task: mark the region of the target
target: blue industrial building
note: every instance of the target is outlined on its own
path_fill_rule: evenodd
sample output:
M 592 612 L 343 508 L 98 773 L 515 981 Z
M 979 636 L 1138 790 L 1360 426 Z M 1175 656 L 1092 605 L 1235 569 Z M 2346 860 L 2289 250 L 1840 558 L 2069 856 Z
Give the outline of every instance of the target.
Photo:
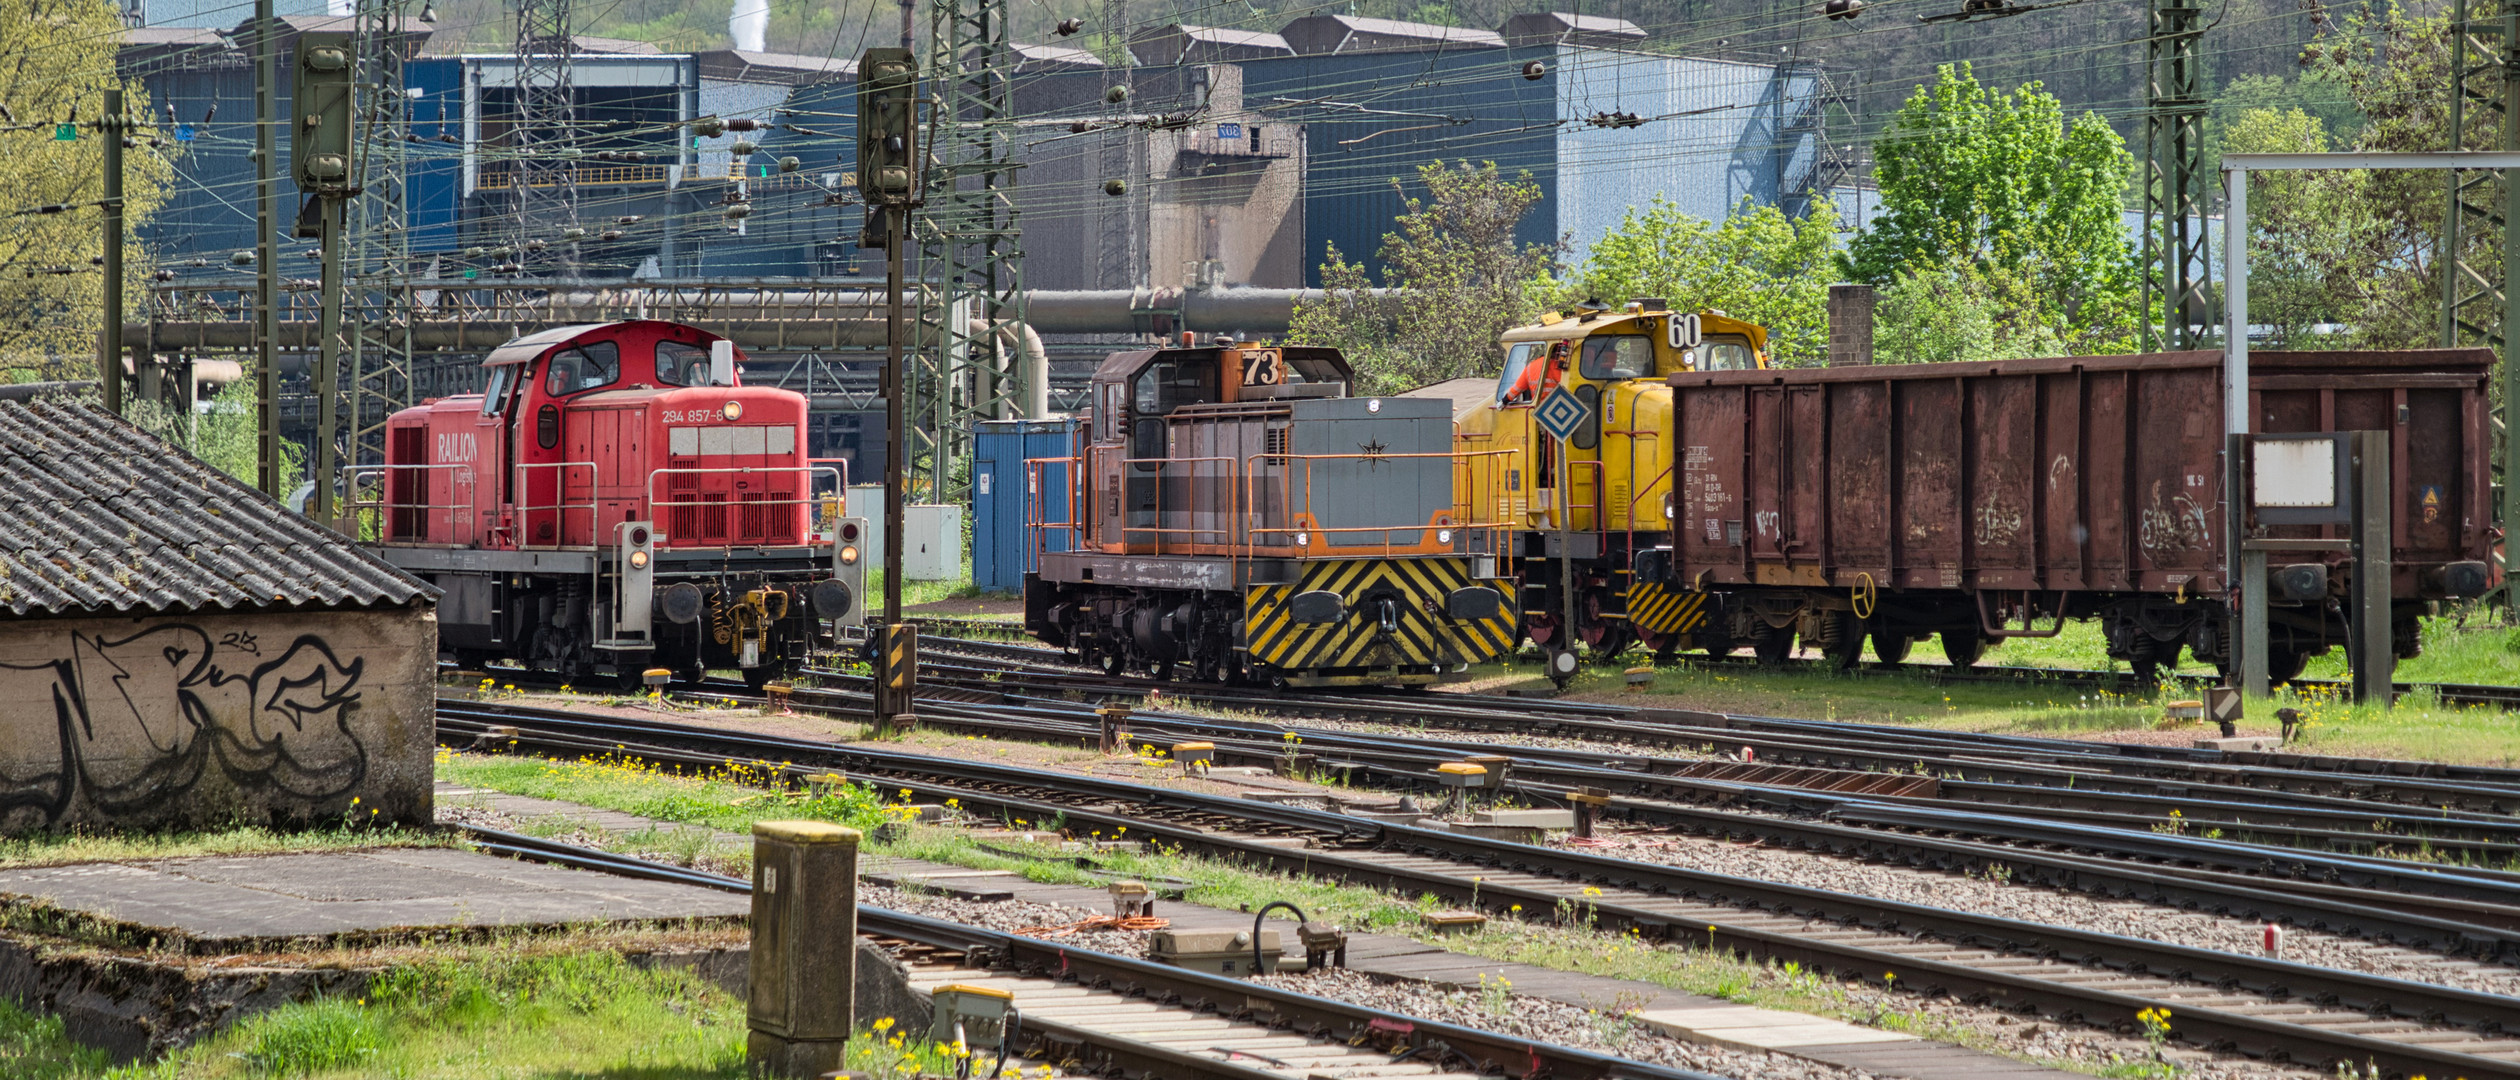
M 1245 281 L 1213 278 L 1166 251 L 1141 250 L 1126 278 L 1072 278 L 1035 250 L 1035 288 L 1317 285 L 1332 248 L 1371 267 L 1419 166 L 1435 159 L 1493 161 L 1510 175 L 1529 172 L 1542 197 L 1519 228 L 1523 243 L 1571 243 L 1570 258 L 1632 208 L 1659 196 L 1705 218 L 1720 218 L 1745 200 L 1795 211 L 1837 182 L 1818 122 L 1826 88 L 1815 70 L 1637 52 L 1642 32 L 1597 16 L 1517 15 L 1500 33 L 1319 14 L 1296 20 L 1277 34 L 1172 26 L 1141 34 L 1133 43 L 1140 67 L 1106 70 L 1089 53 L 1028 46 L 1017 82 L 1016 111 L 1048 137 L 1027 136 L 1019 152 L 1041 157 L 1019 175 L 1018 200 L 1033 222 L 1102 211 L 1105 158 L 1082 161 L 1108 140 L 1149 138 L 1144 125 L 1058 139 L 1065 119 L 1127 116 L 1141 121 L 1173 110 L 1186 128 L 1198 128 L 1195 94 L 1208 84 L 1182 73 L 1203 61 L 1239 65 L 1242 117 L 1184 139 L 1249 129 L 1250 147 L 1270 138 L 1300 138 L 1300 194 L 1268 212 L 1299 220 L 1238 221 L 1300 238 L 1300 251 L 1253 263 L 1267 272 Z M 672 56 L 637 43 L 585 39 L 571 61 L 585 157 L 578 165 L 577 226 L 584 239 L 571 247 L 577 277 L 838 276 L 860 273 L 859 212 L 836 199 L 853 164 L 854 66 L 844 60 L 728 51 Z M 481 272 L 499 260 L 488 251 L 536 236 L 555 242 L 566 223 L 515 221 L 514 170 L 502 160 L 516 61 L 507 55 L 424 56 L 427 24 L 415 24 L 406 69 L 411 139 L 403 147 L 412 250 L 440 275 Z M 227 258 L 252 247 L 252 65 L 237 27 L 157 25 L 132 31 L 122 56 L 159 110 L 188 128 L 171 198 L 143 234 L 186 275 L 231 273 Z M 695 137 L 684 124 L 698 117 L 751 118 L 765 127 Z M 287 17 L 283 49 L 309 29 L 347 29 L 348 20 L 304 13 Z M 1102 97 L 1124 77 L 1141 89 L 1124 108 Z M 1181 158 L 1200 169 L 1239 168 L 1213 152 Z M 1184 177 L 1126 176 L 1143 192 Z M 203 6 L 193 20 L 208 24 L 233 9 Z M 1050 168 L 1056 155 L 1081 156 L 1074 168 Z

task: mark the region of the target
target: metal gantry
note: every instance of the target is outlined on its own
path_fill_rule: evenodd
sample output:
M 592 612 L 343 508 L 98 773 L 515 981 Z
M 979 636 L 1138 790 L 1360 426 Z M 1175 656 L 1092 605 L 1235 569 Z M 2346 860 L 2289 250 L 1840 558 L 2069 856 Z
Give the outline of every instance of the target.
M 2182 0 L 2161 0 L 2151 7 L 2147 44 L 2147 101 L 2144 162 L 2143 261 L 2149 272 L 2146 288 L 2145 348 L 2151 350 L 2194 348 L 2200 336 L 2198 323 L 2211 321 L 2207 315 L 2209 270 L 2202 192 L 2210 179 L 2204 174 L 2202 125 L 2206 104 L 2200 88 L 2202 70 L 2196 47 L 2202 33 L 2200 7 Z
M 412 315 L 411 268 L 405 183 L 409 111 L 402 78 L 409 45 L 406 0 L 358 0 L 359 87 L 363 95 L 356 165 L 362 197 L 353 204 L 346 267 L 349 286 L 351 415 L 348 464 L 361 468 L 385 461 L 385 424 L 394 412 L 415 403 L 409 330 Z
M 2513 438 L 2511 403 L 2520 386 L 2520 370 L 2509 328 L 2520 321 L 2520 281 L 2514 281 L 2520 262 L 2520 231 L 2504 227 L 2520 216 L 2520 187 L 2504 170 L 2463 170 L 2449 173 L 2441 252 L 2436 260 L 2441 270 L 2440 342 L 2444 347 L 2481 344 L 2499 350 L 2502 365 L 2503 403 L 2493 411 L 2495 487 L 2506 548 L 2499 558 L 2505 570 L 2504 600 L 2508 609 L 2520 614 L 2520 584 L 2511 581 L 2508 548 L 2520 522 L 2512 491 L 2514 477 L 2520 477 L 2520 441 Z M 2520 77 L 2520 0 L 2483 0 L 2490 13 L 2476 13 L 2473 0 L 2456 0 L 2451 27 L 2452 88 L 2446 141 L 2451 149 L 2520 151 L 2520 110 L 2512 107 Z
M 1020 329 L 1025 320 L 1020 226 L 1015 201 L 1013 73 L 1016 57 L 1008 38 L 1008 0 L 940 0 L 932 6 L 927 85 L 936 96 L 927 207 L 919 219 L 923 277 L 938 288 L 919 308 L 927 313 L 919 359 L 918 393 L 910 407 L 912 414 L 929 422 L 921 480 L 933 500 L 959 499 L 962 483 L 954 479 L 954 458 L 972 420 L 1017 416 L 1026 400 L 1025 367 L 1020 360 Z
M 521 259 L 535 241 L 548 236 L 568 236 L 578 224 L 575 156 L 570 150 L 577 126 L 571 61 L 575 46 L 569 0 L 517 0 L 513 74 L 514 109 L 507 149 L 512 156 L 512 231 L 514 256 Z M 564 243 L 550 247 L 550 269 L 563 274 L 575 264 L 575 245 Z

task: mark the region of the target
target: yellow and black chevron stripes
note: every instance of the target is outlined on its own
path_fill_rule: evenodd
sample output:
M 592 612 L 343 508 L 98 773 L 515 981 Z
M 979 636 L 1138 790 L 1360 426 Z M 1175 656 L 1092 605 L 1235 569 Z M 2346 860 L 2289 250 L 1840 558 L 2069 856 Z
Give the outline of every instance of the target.
M 1695 631 L 1705 618 L 1707 593 L 1683 589 L 1667 589 L 1657 582 L 1631 585 L 1626 598 L 1627 615 L 1633 626 L 1658 634 L 1685 633 Z
M 1244 637 L 1250 660 L 1288 671 L 1354 667 L 1423 666 L 1483 662 L 1510 651 L 1515 641 L 1515 590 L 1510 582 L 1473 579 L 1470 559 L 1454 557 L 1319 560 L 1308 564 L 1300 580 L 1288 584 L 1254 585 L 1246 597 Z M 1446 601 L 1452 592 L 1476 584 L 1496 589 L 1505 596 L 1497 617 L 1459 621 L 1446 617 Z M 1348 615 L 1337 624 L 1308 624 L 1294 621 L 1290 606 L 1297 593 L 1331 591 L 1343 599 Z

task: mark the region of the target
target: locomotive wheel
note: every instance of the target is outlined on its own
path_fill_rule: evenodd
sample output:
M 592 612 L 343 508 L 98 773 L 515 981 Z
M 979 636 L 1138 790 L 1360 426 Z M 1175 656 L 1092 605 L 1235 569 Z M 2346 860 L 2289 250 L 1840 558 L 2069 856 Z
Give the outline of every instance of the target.
M 1852 612 L 1835 612 L 1830 615 L 1832 638 L 1824 653 L 1832 668 L 1840 672 L 1852 671 L 1860 662 L 1865 642 L 1865 633 L 1862 623 Z
M 1877 659 L 1884 664 L 1898 664 L 1906 661 L 1913 640 L 1903 633 L 1884 629 L 1875 629 L 1869 637 Z
M 2268 677 L 2270 687 L 2282 685 L 2300 677 L 2305 669 L 2310 656 L 2309 651 L 2270 646 L 2268 650 Z
M 1781 628 L 1761 627 L 1755 631 L 1751 643 L 1754 654 L 1760 664 L 1766 666 L 1780 666 L 1791 658 L 1795 650 L 1795 629 L 1789 625 Z
M 754 694 L 762 694 L 771 682 L 780 681 L 786 673 L 786 665 L 782 663 L 765 663 L 752 668 L 742 670 L 742 676 L 750 692 Z
M 1551 613 L 1538 611 L 1528 611 L 1523 615 L 1522 625 L 1524 637 L 1532 644 L 1541 647 L 1544 652 L 1551 651 L 1551 645 L 1557 636 L 1557 618 Z
M 1633 627 L 1626 619 L 1606 617 L 1605 610 L 1610 604 L 1607 594 L 1597 589 L 1586 593 L 1583 600 L 1582 622 L 1578 632 L 1596 663 L 1615 663 L 1619 654 L 1633 641 Z
M 1125 656 L 1117 650 L 1104 649 L 1097 652 L 1094 660 L 1103 674 L 1115 676 L 1121 674 L 1125 667 Z
M 1638 643 L 1652 653 L 1654 664 L 1667 666 L 1675 660 L 1683 638 L 1680 633 L 1660 633 L 1639 628 L 1635 631 Z
M 1983 656 L 1987 648 L 1987 640 L 1979 630 L 1973 628 L 1963 631 L 1945 631 L 1940 634 L 1943 649 L 1949 663 L 1956 668 L 1966 668 L 1975 665 Z

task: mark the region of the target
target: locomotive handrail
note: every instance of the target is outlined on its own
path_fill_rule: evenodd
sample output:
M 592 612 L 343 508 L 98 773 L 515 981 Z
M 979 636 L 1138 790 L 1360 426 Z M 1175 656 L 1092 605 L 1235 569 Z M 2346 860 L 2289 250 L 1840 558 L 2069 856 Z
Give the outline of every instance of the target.
M 590 533 L 600 520 L 600 467 L 593 461 L 561 461 L 557 462 L 520 462 L 515 465 L 516 476 L 511 511 L 517 522 L 517 550 L 563 547 L 567 533 L 566 514 L 579 509 L 589 514 Z M 534 505 L 524 501 L 529 498 L 526 472 L 530 469 L 555 469 L 555 502 L 547 505 Z M 552 544 L 534 544 L 527 542 L 528 531 L 525 527 L 527 515 L 551 511 L 556 514 Z M 564 471 L 571 468 L 586 468 L 589 474 L 587 486 L 589 501 L 582 505 L 568 502 L 568 474 Z
M 769 466 L 670 467 L 651 470 L 648 475 L 645 495 L 649 506 L 658 509 L 692 508 L 709 509 L 735 509 L 818 504 L 822 497 L 813 491 L 813 476 L 818 473 L 833 476 L 845 507 L 846 474 L 845 459 L 808 459 L 805 463 Z M 659 477 L 703 474 L 804 474 L 807 478 L 799 494 L 785 499 L 751 498 L 736 501 L 695 499 L 671 500 L 658 497 L 656 487 Z M 810 528 L 796 542 L 807 547 L 835 541 L 819 540 Z M 840 466 L 813 464 L 816 460 L 841 462 Z M 684 539 L 669 529 L 666 535 L 671 539 Z
M 1050 535 L 1054 530 L 1064 534 L 1067 546 L 1060 550 L 1075 550 L 1082 544 L 1085 526 L 1082 520 L 1051 522 L 1041 515 L 1045 484 L 1044 476 L 1051 463 L 1067 466 L 1069 494 L 1069 518 L 1077 518 L 1077 512 L 1085 503 L 1077 489 L 1077 479 L 1082 472 L 1073 457 L 1027 458 L 1024 463 L 1026 477 L 1024 533 L 1034 539 L 1026 549 L 1025 573 L 1038 573 L 1041 555 L 1048 551 Z
M 1428 529 L 1452 531 L 1457 538 L 1470 531 L 1494 530 L 1503 526 L 1502 522 L 1445 522 L 1456 504 L 1450 504 L 1436 522 L 1420 521 L 1398 525 L 1320 526 L 1312 510 L 1314 488 L 1312 473 L 1315 462 L 1329 460 L 1383 461 L 1443 457 L 1460 466 L 1464 451 L 1447 450 L 1430 452 L 1309 454 L 1286 452 L 1262 452 L 1245 458 L 1257 480 L 1258 462 L 1265 458 L 1282 470 L 1288 462 L 1302 462 L 1304 487 L 1301 510 L 1296 509 L 1291 470 L 1275 477 L 1283 486 L 1289 521 L 1285 527 L 1263 528 L 1256 525 L 1245 535 L 1244 546 L 1247 553 L 1261 546 L 1257 539 L 1264 534 L 1331 534 L 1373 532 L 1384 532 L 1383 555 L 1394 555 L 1395 542 L 1388 535 L 1395 532 L 1422 532 Z M 1513 453 L 1509 449 L 1469 452 L 1470 457 L 1504 456 Z
M 793 465 L 764 466 L 692 467 L 670 467 L 651 470 L 648 477 L 647 493 L 650 505 L 660 507 L 752 505 L 780 505 L 818 502 L 822 496 L 809 491 L 793 498 L 774 500 L 767 499 L 751 500 L 743 504 L 694 500 L 666 500 L 657 498 L 655 485 L 658 478 L 666 475 L 727 473 L 752 474 L 804 473 L 810 476 L 816 473 L 831 474 L 840 487 L 845 507 L 846 474 L 845 467 L 802 463 Z M 829 461 L 841 461 L 845 459 L 818 459 Z
M 343 465 L 336 471 L 344 477 L 342 511 L 351 515 L 374 513 L 381 515 L 396 511 L 476 511 L 480 508 L 478 470 L 473 462 L 442 462 L 380 465 Z M 433 470 L 462 471 L 472 482 L 465 485 L 471 496 L 467 501 L 441 504 L 426 502 L 396 502 L 389 498 L 389 474 L 404 470 L 420 471 Z M 378 497 L 372 500 L 359 498 L 358 492 L 373 477 Z M 394 542 L 387 522 L 380 521 L 376 540 L 383 542 Z M 424 501 L 429 486 L 424 478 L 419 485 Z M 457 486 L 450 481 L 450 494 Z

